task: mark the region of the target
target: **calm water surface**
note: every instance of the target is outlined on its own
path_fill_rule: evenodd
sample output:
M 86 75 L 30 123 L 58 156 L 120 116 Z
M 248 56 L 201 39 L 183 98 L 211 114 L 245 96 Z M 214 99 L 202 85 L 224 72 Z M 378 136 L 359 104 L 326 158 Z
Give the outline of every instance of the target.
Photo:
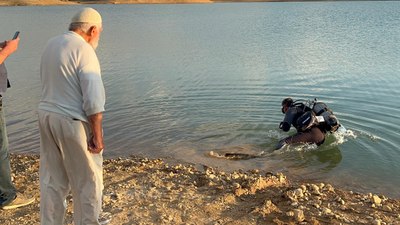
M 383 193 L 389 196 L 400 197 L 400 110 L 399 106 L 400 84 L 400 2 L 316 2 L 312 3 L 256 3 L 180 5 L 92 5 L 103 14 L 104 31 L 98 52 L 107 93 L 107 101 L 104 126 L 107 158 L 135 154 L 153 157 L 167 157 L 188 162 L 211 165 L 226 170 L 259 168 L 266 171 L 283 172 L 295 179 L 299 178 L 316 181 L 326 181 L 354 190 Z M 47 7 L 0 7 L 1 29 L 0 39 L 10 38 L 17 29 L 21 31 L 20 50 L 7 61 L 12 87 L 7 93 L 5 101 L 11 152 L 39 153 L 39 141 L 36 109 L 40 96 L 39 63 L 43 47 L 49 38 L 65 31 L 78 6 Z M 316 97 L 330 105 L 348 131 L 345 135 L 328 136 L 326 143 L 320 147 L 304 146 L 289 148 L 272 154 L 271 150 L 277 141 L 287 135 L 277 128 L 283 116 L 280 112 L 280 101 L 287 96 L 309 99 Z M 230 152 L 253 153 L 266 152 L 265 157 L 235 161 L 210 157 L 209 151 L 219 153 Z

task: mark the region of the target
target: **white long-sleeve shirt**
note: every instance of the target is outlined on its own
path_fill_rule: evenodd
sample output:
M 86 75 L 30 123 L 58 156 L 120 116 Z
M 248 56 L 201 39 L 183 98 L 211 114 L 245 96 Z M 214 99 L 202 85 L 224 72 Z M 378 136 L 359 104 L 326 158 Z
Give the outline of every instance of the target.
M 70 31 L 62 35 L 57 36 L 49 40 L 42 55 L 41 64 L 41 72 L 42 94 L 38 109 L 58 113 L 66 116 L 88 122 L 87 116 L 95 114 L 104 111 L 105 99 L 105 95 L 104 86 L 101 77 L 101 72 L 99 62 L 95 52 L 91 45 L 86 42 L 81 36 L 74 32 Z

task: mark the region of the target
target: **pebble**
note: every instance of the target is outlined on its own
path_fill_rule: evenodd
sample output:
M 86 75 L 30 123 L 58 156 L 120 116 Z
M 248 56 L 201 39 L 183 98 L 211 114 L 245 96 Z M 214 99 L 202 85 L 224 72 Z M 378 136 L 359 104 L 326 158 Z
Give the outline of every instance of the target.
M 345 203 L 345 202 L 342 198 L 338 196 L 336 199 L 336 201 L 342 205 L 346 204 Z
M 325 190 L 327 190 L 329 192 L 335 192 L 335 190 L 333 186 L 329 184 L 326 184 L 325 186 Z
M 377 195 L 373 195 L 371 201 L 377 205 L 380 205 L 382 203 L 382 199 L 378 196 Z
M 315 204 L 312 205 L 317 209 L 321 208 L 320 207 L 320 205 L 315 203 Z
M 332 214 L 332 213 L 331 209 L 327 208 L 323 208 L 322 213 L 328 215 Z
M 365 218 L 372 221 L 373 220 L 375 219 L 371 216 L 366 216 Z
M 384 207 L 383 205 L 383 210 L 385 210 L 391 212 L 393 211 L 391 207 L 386 205 Z
M 258 174 L 260 171 L 258 169 L 254 169 L 249 171 L 254 174 Z
M 217 177 L 213 174 L 210 174 L 208 175 L 209 179 L 215 179 Z
M 310 186 L 312 191 L 312 193 L 319 195 L 322 194 L 320 192 L 320 188 L 316 185 L 315 184 L 311 184 Z
M 302 210 L 298 209 L 294 209 L 293 211 L 294 215 L 296 221 L 301 222 L 305 220 L 304 212 Z
M 282 173 L 278 173 L 280 174 L 277 174 L 279 182 L 284 182 L 286 178 Z
M 294 194 L 296 198 L 300 198 L 304 197 L 303 190 L 301 188 L 297 188 L 299 189 L 294 190 Z
M 232 179 L 236 180 L 237 179 L 240 177 L 239 175 L 235 173 L 236 174 L 232 174 Z
M 293 217 L 294 216 L 294 212 L 293 211 L 290 211 L 286 212 L 286 215 L 290 217 Z
M 233 182 L 233 188 L 237 189 L 241 188 L 241 185 L 240 184 L 235 182 L 234 184 Z

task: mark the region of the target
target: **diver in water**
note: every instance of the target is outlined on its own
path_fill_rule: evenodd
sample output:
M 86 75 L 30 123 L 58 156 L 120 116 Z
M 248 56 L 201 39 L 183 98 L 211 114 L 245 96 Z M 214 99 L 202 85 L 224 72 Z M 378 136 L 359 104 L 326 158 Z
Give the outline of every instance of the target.
M 340 126 L 336 116 L 334 116 L 331 110 L 327 107 L 325 103 L 319 102 L 315 99 L 314 101 L 301 101 L 303 100 L 294 101 L 290 98 L 285 98 L 282 102 L 282 111 L 285 115 L 284 120 L 280 124 L 279 128 L 286 132 L 290 130 L 291 124 L 295 127 L 298 133 L 280 140 L 276 146 L 275 150 L 277 150 L 288 144 L 305 143 L 320 145 L 325 141 L 325 136 L 327 132 L 335 132 Z

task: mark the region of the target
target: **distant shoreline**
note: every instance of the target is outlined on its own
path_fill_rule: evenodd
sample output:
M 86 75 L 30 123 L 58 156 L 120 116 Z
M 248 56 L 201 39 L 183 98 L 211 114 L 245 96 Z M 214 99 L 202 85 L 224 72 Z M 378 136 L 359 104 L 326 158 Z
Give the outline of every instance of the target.
M 336 1 L 334 0 L 3 0 L 0 2 L 0 6 L 36 6 L 59 5 L 64 5 L 97 4 L 179 4 L 202 3 L 220 3 L 243 2 L 323 2 Z M 374 0 L 349 0 L 352 1 L 376 1 Z M 347 1 L 345 0 L 335 0 L 338 1 Z M 391 1 L 389 0 L 379 0 L 382 1 Z

